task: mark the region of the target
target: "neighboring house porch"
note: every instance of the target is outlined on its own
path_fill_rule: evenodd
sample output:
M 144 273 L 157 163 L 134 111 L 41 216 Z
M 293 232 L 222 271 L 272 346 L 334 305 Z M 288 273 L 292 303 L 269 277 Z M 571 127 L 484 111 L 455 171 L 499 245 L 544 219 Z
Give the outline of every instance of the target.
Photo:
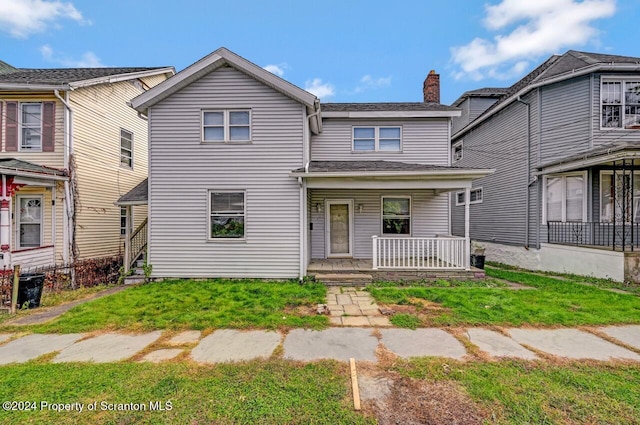
M 64 223 L 64 193 L 61 182 L 68 179 L 65 171 L 47 167 L 12 158 L 0 159 L 0 267 L 11 269 L 17 264 L 24 268 L 53 265 L 64 250 L 64 244 L 68 242 L 68 233 Z
M 543 181 L 543 204 L 541 232 L 546 232 L 547 244 L 542 244 L 542 249 L 553 252 L 552 256 L 561 261 L 570 261 L 564 257 L 571 256 L 576 270 L 566 267 L 567 271 L 584 271 L 592 267 L 597 269 L 590 274 L 612 277 L 617 280 L 640 281 L 640 150 L 631 144 L 623 143 L 602 147 L 578 156 L 566 159 L 559 163 L 548 164 L 540 170 Z M 563 245 L 571 248 L 561 248 L 556 245 Z

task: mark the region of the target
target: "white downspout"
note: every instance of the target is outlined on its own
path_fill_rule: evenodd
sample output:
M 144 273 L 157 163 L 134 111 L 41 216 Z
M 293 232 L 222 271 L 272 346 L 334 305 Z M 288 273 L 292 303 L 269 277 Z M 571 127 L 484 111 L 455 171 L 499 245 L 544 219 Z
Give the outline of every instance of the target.
M 531 161 L 530 157 L 531 145 L 531 139 L 530 130 L 531 122 L 530 103 L 523 101 L 519 95 L 516 100 L 516 101 L 526 106 L 527 112 L 527 131 L 526 129 L 527 147 L 526 159 L 527 165 L 527 172 L 526 174 L 527 182 L 525 186 L 526 190 L 525 209 L 525 249 L 529 250 L 529 232 L 530 210 L 529 212 L 530 201 L 529 196 L 530 198 L 529 190 L 531 183 L 531 179 L 530 175 L 531 171 Z
M 64 181 L 64 190 L 65 202 L 64 215 L 63 238 L 63 262 L 68 263 L 69 261 L 74 229 L 73 228 L 72 218 L 74 213 L 73 208 L 73 196 L 71 192 L 68 179 Z M 73 153 L 73 111 L 69 103 L 69 91 L 65 92 L 65 98 L 62 98 L 58 90 L 54 90 L 55 95 L 65 107 L 65 123 L 64 146 L 64 168 L 69 171 L 70 157 Z
M 470 188 L 466 188 L 465 191 L 465 260 L 464 262 L 466 270 L 470 270 Z
M 2 184 L 1 193 L 2 197 L 0 201 L 0 248 L 2 252 L 2 265 L 10 266 L 10 237 L 11 231 L 10 208 L 10 199 L 7 199 L 7 186 L 6 175 L 2 173 Z

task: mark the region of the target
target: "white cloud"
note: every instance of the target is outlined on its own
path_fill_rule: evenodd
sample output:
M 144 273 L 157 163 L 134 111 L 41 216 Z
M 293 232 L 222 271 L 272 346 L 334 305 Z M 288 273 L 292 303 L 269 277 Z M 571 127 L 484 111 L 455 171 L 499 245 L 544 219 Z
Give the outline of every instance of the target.
M 74 59 L 63 56 L 57 55 L 49 45 L 44 45 L 40 47 L 40 51 L 44 60 L 66 67 L 83 68 L 88 68 L 103 67 L 105 66 L 97 56 L 93 52 L 89 51 L 83 53 L 80 59 Z
M 19 38 L 26 38 L 32 34 L 44 31 L 51 25 L 58 26 L 57 21 L 61 19 L 69 19 L 82 24 L 90 24 L 75 7 L 72 3 L 66 2 L 46 0 L 0 0 L 0 29 L 5 31 L 14 37 Z
M 283 77 L 286 69 L 289 67 L 286 63 L 282 63 L 280 64 L 270 64 L 265 66 L 264 69 L 280 77 Z
M 361 77 L 360 83 L 367 88 L 374 88 L 387 87 L 391 85 L 392 76 L 385 77 L 381 77 L 375 78 L 368 74 Z
M 305 82 L 305 90 L 313 94 L 321 99 L 325 99 L 334 95 L 335 93 L 335 89 L 333 85 L 329 83 L 323 83 L 321 79 L 317 78 L 312 79 Z
M 582 45 L 597 38 L 599 32 L 591 23 L 596 20 L 613 16 L 616 10 L 616 0 L 538 0 L 534 1 L 502 0 L 499 4 L 486 6 L 487 15 L 483 23 L 491 31 L 507 30 L 507 32 L 495 35 L 492 41 L 476 37 L 468 45 L 452 47 L 452 62 L 461 68 L 453 74 L 456 79 L 466 77 L 477 80 L 487 77 L 508 79 L 520 74 L 527 68 L 529 59 L 552 54 L 568 47 Z

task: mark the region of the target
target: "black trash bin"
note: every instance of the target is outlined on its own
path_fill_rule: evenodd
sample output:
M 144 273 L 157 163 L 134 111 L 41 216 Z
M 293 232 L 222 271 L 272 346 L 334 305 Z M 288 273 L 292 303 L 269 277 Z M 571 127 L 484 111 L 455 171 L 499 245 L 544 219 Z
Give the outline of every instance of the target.
M 20 274 L 19 282 L 18 301 L 18 308 L 32 308 L 39 307 L 41 299 L 45 276 L 45 274 L 31 273 Z
M 471 254 L 470 259 L 470 264 L 473 268 L 474 267 L 481 269 L 484 269 L 485 257 L 485 255 L 483 255 Z

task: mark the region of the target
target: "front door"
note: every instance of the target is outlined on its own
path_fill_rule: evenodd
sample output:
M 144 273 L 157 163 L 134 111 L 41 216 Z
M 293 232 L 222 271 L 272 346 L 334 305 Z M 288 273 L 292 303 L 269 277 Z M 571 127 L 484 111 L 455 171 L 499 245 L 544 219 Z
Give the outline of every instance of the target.
M 349 258 L 353 257 L 352 245 L 353 235 L 353 200 L 327 200 L 325 209 L 326 213 L 326 252 L 327 258 Z

